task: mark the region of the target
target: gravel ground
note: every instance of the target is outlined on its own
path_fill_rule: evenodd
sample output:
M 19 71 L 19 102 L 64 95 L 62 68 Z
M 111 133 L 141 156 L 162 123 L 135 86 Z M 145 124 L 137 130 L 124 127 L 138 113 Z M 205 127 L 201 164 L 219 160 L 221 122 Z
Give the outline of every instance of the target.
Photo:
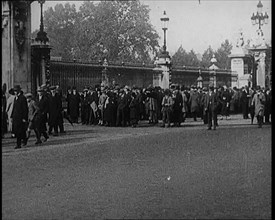
M 39 146 L 34 145 L 34 136 L 30 140 L 28 146 L 19 150 L 13 150 L 15 139 L 6 138 L 2 140 L 2 219 L 120 219 L 124 218 L 141 219 L 215 219 L 271 219 L 271 125 L 266 125 L 261 129 L 237 115 L 230 120 L 219 121 L 219 128 L 215 131 L 208 131 L 200 121 L 194 123 L 190 118 L 181 128 L 169 128 L 151 127 L 144 123 L 137 128 L 109 128 L 96 126 L 66 125 L 67 134 L 57 137 L 50 137 L 49 141 Z

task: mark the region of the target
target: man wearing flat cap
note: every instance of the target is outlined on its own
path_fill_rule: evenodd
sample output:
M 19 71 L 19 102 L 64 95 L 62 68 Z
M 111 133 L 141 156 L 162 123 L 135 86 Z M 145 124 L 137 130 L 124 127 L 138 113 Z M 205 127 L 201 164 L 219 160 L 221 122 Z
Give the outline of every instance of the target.
M 17 141 L 15 149 L 21 148 L 21 144 L 23 144 L 23 146 L 27 144 L 27 140 L 26 133 L 28 117 L 28 109 L 27 100 L 22 91 L 20 85 L 16 85 L 14 88 L 15 97 L 13 109 L 11 116 L 14 128 L 14 131 Z

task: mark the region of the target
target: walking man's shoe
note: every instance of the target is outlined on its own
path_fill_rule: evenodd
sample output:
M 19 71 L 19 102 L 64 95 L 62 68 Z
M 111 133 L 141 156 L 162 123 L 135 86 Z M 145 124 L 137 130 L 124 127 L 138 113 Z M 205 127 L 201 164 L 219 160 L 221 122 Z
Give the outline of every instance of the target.
M 44 137 L 43 143 L 44 142 L 46 142 L 49 138 L 49 136 L 48 136 Z
M 41 144 L 43 142 L 41 140 L 37 140 L 35 143 L 35 145 Z
M 26 146 L 28 141 L 28 139 L 26 137 L 23 141 L 22 146 Z
M 21 147 L 22 146 L 17 146 L 13 149 L 20 149 Z

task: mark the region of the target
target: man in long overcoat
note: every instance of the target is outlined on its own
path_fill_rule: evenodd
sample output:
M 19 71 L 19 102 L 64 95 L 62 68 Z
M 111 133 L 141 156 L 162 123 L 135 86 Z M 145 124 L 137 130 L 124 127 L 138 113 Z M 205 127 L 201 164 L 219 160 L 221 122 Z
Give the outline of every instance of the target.
M 84 88 L 83 93 L 81 96 L 81 121 L 83 125 L 88 125 L 89 123 L 89 117 L 91 109 L 90 104 L 89 106 L 89 101 L 90 97 L 89 99 L 90 94 L 87 92 L 90 91 L 86 88 Z
M 178 126 L 179 127 L 182 121 L 182 113 L 183 99 L 181 93 L 179 91 L 179 86 L 176 86 L 174 91 L 173 94 L 173 118 L 174 126 Z
M 51 87 L 50 88 L 51 92 L 51 96 L 49 98 L 49 122 L 48 120 L 49 128 L 49 134 L 53 133 L 52 132 L 52 129 L 54 129 L 53 137 L 58 135 L 58 123 L 60 119 L 62 116 L 62 102 L 61 98 L 56 92 L 56 87 L 54 86 Z
M 49 111 L 49 103 L 47 95 L 45 89 L 44 89 L 41 87 L 40 86 L 37 90 L 38 96 L 37 100 L 37 104 L 39 109 L 38 113 L 38 117 L 40 121 L 39 124 L 39 134 L 44 136 L 44 141 L 48 141 L 47 140 L 49 137 L 47 133 L 47 129 L 46 124 L 48 120 L 48 115 L 47 115 Z M 38 138 L 40 138 L 39 136 Z
M 199 95 L 196 88 L 194 86 L 193 91 L 190 92 L 190 97 L 189 102 L 190 104 L 191 114 L 193 117 L 195 122 L 196 120 L 197 122 L 197 117 L 199 109 Z
M 207 112 L 208 116 L 208 130 L 211 130 L 213 124 L 213 129 L 216 130 L 217 122 L 217 108 L 219 103 L 219 99 L 217 94 L 214 92 L 214 88 L 212 85 L 209 89 L 209 94 L 208 92 L 205 96 L 204 103 L 205 111 Z
M 79 105 L 81 101 L 80 96 L 74 85 L 72 88 L 72 92 L 70 96 L 69 97 L 68 105 L 70 115 L 70 119 L 71 119 L 73 123 L 78 123 L 79 111 Z
M 252 104 L 255 108 L 255 115 L 257 119 L 258 123 L 258 127 L 261 128 L 263 123 L 264 109 L 264 107 L 266 99 L 264 93 L 262 92 L 260 87 L 258 85 L 256 95 L 255 93 L 252 100 Z
M 27 143 L 26 132 L 27 128 L 28 114 L 28 109 L 27 100 L 22 91 L 20 85 L 18 85 L 14 87 L 15 99 L 13 109 L 11 116 L 13 123 L 15 135 L 17 140 L 17 144 L 15 148 L 16 149 L 21 148 L 22 141 L 23 139 L 23 145 L 26 145 Z

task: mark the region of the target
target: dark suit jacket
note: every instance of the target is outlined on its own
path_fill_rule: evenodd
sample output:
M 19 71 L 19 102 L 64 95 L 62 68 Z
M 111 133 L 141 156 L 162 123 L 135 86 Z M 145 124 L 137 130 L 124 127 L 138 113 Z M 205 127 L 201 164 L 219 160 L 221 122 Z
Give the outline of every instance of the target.
M 216 93 L 212 92 L 211 96 L 210 93 L 208 93 L 205 95 L 204 102 L 204 106 L 207 110 L 208 111 L 216 111 L 218 106 L 219 100 L 218 95 Z
M 49 98 L 49 120 L 48 122 L 50 126 L 53 126 L 58 123 L 58 118 L 60 118 L 62 114 L 62 102 L 61 97 L 57 94 L 54 95 L 56 96 L 52 96 L 52 94 Z
M 20 133 L 25 131 L 27 127 L 28 115 L 28 106 L 26 97 L 21 93 L 16 100 L 16 98 L 15 97 L 13 109 L 11 116 L 11 117 L 13 120 L 13 124 L 14 132 L 16 133 Z M 26 123 L 23 122 L 23 118 L 26 122 Z

